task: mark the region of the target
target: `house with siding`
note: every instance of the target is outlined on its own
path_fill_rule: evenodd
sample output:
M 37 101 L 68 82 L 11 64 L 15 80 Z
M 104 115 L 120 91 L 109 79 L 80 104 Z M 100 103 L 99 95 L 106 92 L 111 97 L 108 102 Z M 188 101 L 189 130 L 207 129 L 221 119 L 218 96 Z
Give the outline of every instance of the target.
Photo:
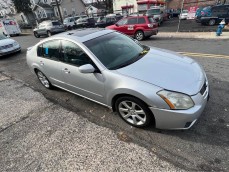
M 32 4 L 31 7 L 33 11 L 36 16 L 36 19 L 39 20 L 50 19 L 55 17 L 60 18 L 60 14 L 59 14 L 56 2 L 56 0 L 30 0 L 31 4 Z M 81 0 L 57 0 L 59 5 L 61 14 L 63 18 L 70 16 L 74 16 L 85 12 L 85 5 L 83 1 Z

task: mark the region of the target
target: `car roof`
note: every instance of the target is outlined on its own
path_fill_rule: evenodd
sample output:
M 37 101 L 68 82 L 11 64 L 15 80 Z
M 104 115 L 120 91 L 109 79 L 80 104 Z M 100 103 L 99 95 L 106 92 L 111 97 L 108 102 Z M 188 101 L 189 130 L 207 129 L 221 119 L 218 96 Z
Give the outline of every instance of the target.
M 52 36 L 52 38 L 71 39 L 79 42 L 85 42 L 89 40 L 94 39 L 101 36 L 114 32 L 116 32 L 113 30 L 97 28 L 89 28 L 87 29 L 81 29 L 73 30 L 66 32 L 65 32 Z

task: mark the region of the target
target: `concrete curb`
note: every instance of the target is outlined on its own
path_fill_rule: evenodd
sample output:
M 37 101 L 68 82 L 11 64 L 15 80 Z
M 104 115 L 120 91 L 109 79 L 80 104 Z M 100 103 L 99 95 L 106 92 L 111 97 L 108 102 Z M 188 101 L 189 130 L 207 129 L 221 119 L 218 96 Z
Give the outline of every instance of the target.
M 215 39 L 219 40 L 222 39 L 229 39 L 229 32 L 222 32 L 224 33 L 220 36 L 216 36 L 216 33 L 214 32 L 159 32 L 157 36 L 156 34 L 156 37 L 163 38 L 179 38 L 196 39 Z

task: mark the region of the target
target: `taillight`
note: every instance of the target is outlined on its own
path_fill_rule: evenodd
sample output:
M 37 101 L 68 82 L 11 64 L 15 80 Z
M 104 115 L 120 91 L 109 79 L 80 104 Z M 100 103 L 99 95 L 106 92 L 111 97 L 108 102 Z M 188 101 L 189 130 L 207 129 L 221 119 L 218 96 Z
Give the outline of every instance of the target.
M 148 24 L 149 29 L 150 28 L 153 28 L 155 26 L 152 24 Z

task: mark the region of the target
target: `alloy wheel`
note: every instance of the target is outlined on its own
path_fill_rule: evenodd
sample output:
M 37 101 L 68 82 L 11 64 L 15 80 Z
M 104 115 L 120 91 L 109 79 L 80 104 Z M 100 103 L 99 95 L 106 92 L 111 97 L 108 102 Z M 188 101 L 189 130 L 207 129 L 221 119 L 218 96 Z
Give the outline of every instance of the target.
M 138 126 L 144 125 L 146 122 L 146 114 L 142 107 L 136 103 L 131 101 L 127 101 L 127 100 L 119 103 L 118 110 L 121 115 L 123 118 L 123 119 L 132 124 Z
M 143 40 L 144 38 L 144 33 L 142 31 L 138 31 L 135 36 L 135 38 L 139 41 Z
M 50 88 L 51 86 L 51 85 L 48 79 L 47 78 L 42 72 L 38 71 L 37 74 L 38 78 L 44 87 L 45 85 L 46 88 Z

